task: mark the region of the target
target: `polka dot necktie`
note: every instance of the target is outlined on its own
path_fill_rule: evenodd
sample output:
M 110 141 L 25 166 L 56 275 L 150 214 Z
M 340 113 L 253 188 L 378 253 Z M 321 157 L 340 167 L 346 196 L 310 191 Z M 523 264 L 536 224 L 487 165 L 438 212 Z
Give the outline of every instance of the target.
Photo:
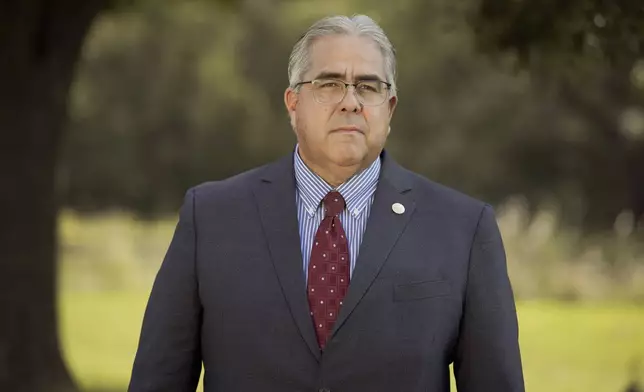
M 314 323 L 318 342 L 321 349 L 324 349 L 336 319 L 349 284 L 349 250 L 347 238 L 339 217 L 345 206 L 345 201 L 339 192 L 333 191 L 326 195 L 323 200 L 324 208 L 324 217 L 316 233 L 313 243 L 308 269 L 307 292 L 311 315 Z

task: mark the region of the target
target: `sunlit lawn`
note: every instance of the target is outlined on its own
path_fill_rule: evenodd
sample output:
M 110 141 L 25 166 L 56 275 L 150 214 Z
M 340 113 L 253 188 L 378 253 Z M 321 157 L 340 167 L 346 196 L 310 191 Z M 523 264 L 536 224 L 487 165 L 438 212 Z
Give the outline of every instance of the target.
M 621 391 L 626 382 L 629 362 L 632 358 L 644 358 L 644 307 L 620 305 L 578 305 L 540 302 L 520 303 L 519 311 L 522 346 L 527 390 L 533 392 L 556 392 Z M 139 334 L 141 320 L 146 300 L 146 293 L 100 292 L 89 293 L 67 292 L 61 297 L 62 321 L 62 339 L 68 362 L 80 384 L 87 389 L 101 389 L 117 391 L 125 391 L 128 380 Z
M 80 385 L 90 392 L 114 392 L 126 390 L 138 340 L 143 313 L 154 274 L 167 248 L 175 223 L 174 217 L 151 223 L 140 222 L 125 214 L 111 214 L 89 217 L 66 214 L 61 218 L 61 338 L 68 363 Z M 629 305 L 624 302 L 572 302 L 520 301 L 519 306 L 520 333 L 527 392 L 622 392 L 628 380 L 631 361 L 638 358 L 641 362 L 639 379 L 644 383 L 644 303 Z M 534 264 L 531 260 L 555 260 L 566 255 L 558 241 L 547 242 L 531 254 L 526 252 L 529 237 L 508 237 L 509 260 L 530 260 L 525 266 L 545 268 L 547 264 Z M 564 281 L 575 279 L 591 286 L 601 274 L 589 275 L 574 274 L 576 270 L 563 269 L 550 271 Z M 531 281 L 531 270 L 515 264 L 515 283 L 520 293 Z M 631 281 L 630 287 L 642 291 L 637 281 Z

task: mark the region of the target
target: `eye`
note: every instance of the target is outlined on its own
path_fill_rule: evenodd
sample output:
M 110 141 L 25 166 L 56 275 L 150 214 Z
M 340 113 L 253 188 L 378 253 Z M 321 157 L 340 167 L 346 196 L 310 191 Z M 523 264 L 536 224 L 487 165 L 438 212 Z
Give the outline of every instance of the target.
M 340 87 L 340 84 L 338 82 L 332 81 L 323 81 L 321 82 L 320 83 L 320 87 L 323 88 L 336 88 Z
M 376 82 L 363 82 L 359 84 L 358 89 L 362 91 L 369 92 L 379 92 L 380 90 L 380 83 Z

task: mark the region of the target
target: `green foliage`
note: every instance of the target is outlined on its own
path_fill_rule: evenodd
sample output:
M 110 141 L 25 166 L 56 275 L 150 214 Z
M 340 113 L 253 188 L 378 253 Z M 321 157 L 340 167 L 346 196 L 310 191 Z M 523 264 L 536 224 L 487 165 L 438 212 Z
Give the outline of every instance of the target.
M 473 19 L 480 43 L 486 50 L 515 50 L 523 61 L 528 61 L 535 56 L 552 56 L 568 58 L 583 56 L 585 61 L 603 59 L 613 64 L 623 64 L 639 57 L 644 49 L 644 8 L 639 0 L 621 0 L 615 1 L 593 0 L 573 0 L 567 1 L 545 0 L 532 1 L 516 0 L 481 0 L 479 11 Z
M 107 15 L 96 23 L 88 42 L 73 94 L 70 133 L 61 170 L 62 187 L 69 204 L 81 209 L 102 207 L 121 206 L 148 214 L 174 209 L 188 187 L 201 180 L 225 177 L 244 167 L 249 167 L 259 161 L 245 147 L 248 136 L 243 130 L 247 118 L 258 117 L 247 100 L 248 82 L 237 71 L 233 58 L 243 36 L 239 17 L 215 5 L 200 2 L 153 8 L 135 13 Z
M 516 59 L 518 67 L 529 70 L 536 90 L 547 99 L 552 100 L 578 128 L 576 135 L 542 132 L 519 150 L 525 157 L 519 161 L 539 164 L 539 156 L 553 155 L 554 166 L 545 164 L 555 182 L 564 182 L 569 190 L 571 185 L 579 190 L 586 211 L 578 222 L 589 230 L 607 228 L 609 222 L 624 210 L 633 212 L 636 220 L 644 221 L 644 127 L 644 92 L 642 80 L 642 57 L 644 53 L 644 9 L 638 0 L 607 1 L 599 0 L 548 1 L 480 0 L 478 8 L 471 17 L 476 35 L 477 48 L 493 55 L 509 54 Z M 535 181 L 534 184 L 556 189 L 551 184 Z
M 633 211 L 635 221 L 644 213 L 644 114 L 641 97 L 644 85 L 644 63 L 633 62 L 619 71 L 592 50 L 581 52 L 571 47 L 569 32 L 581 25 L 592 35 L 598 27 L 574 21 L 597 15 L 576 3 L 515 2 L 497 10 L 491 2 L 453 1 L 404 0 L 396 3 L 360 0 L 317 2 L 310 0 L 273 1 L 267 2 L 242 2 L 233 10 L 212 1 L 144 2 L 126 12 L 107 13 L 100 18 L 89 36 L 73 90 L 69 131 L 59 173 L 60 195 L 66 206 L 87 210 L 119 206 L 145 214 L 176 211 L 186 188 L 199 182 L 223 178 L 266 162 L 292 149 L 294 139 L 281 98 L 287 85 L 287 61 L 292 45 L 308 25 L 325 14 L 366 12 L 385 28 L 398 51 L 400 104 L 394 117 L 388 149 L 405 165 L 433 179 L 497 205 L 514 195 L 525 195 L 531 210 L 555 201 L 561 208 L 562 225 L 585 228 L 588 232 L 611 230 L 616 218 L 624 211 Z M 476 50 L 484 43 L 496 53 L 515 44 L 517 53 L 538 53 L 523 71 L 512 71 L 514 55 L 484 56 Z M 622 14 L 605 9 L 601 40 L 613 39 Z M 634 11 L 628 17 L 635 21 L 639 14 Z M 545 22 L 553 18 L 556 29 Z

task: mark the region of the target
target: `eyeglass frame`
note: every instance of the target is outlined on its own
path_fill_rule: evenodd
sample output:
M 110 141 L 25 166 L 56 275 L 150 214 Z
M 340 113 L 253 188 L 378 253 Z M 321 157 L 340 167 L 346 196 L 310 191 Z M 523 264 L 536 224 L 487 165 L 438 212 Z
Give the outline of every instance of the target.
M 372 107 L 379 106 L 386 102 L 388 98 L 392 98 L 390 96 L 392 84 L 388 82 L 379 79 L 367 80 L 361 80 L 354 83 L 348 83 L 343 80 L 334 78 L 320 78 L 296 83 L 292 88 L 296 89 L 305 84 L 312 84 L 317 81 L 323 80 L 334 81 L 344 84 L 344 94 L 342 98 L 337 102 L 333 103 L 323 103 L 317 100 L 315 93 L 313 91 L 313 95 L 316 102 L 322 105 L 327 105 L 336 104 L 342 102 L 346 97 L 346 95 L 349 90 L 349 86 L 353 86 L 354 90 L 354 95 L 357 90 L 357 86 L 362 83 L 369 82 L 379 82 L 384 84 L 387 91 L 387 96 L 383 100 L 383 101 L 377 104 L 368 105 L 363 102 L 359 94 L 356 94 L 357 100 L 364 106 L 368 106 Z

